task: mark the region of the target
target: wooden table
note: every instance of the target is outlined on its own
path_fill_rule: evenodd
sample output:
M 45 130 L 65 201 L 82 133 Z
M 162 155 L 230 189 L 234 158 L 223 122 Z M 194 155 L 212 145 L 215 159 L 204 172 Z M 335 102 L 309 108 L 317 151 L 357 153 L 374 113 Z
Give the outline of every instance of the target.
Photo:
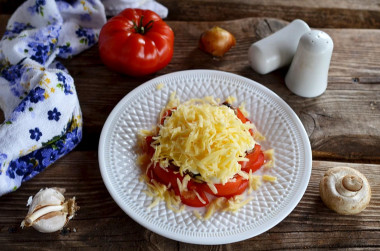
M 170 9 L 167 22 L 175 31 L 175 50 L 173 59 L 167 67 L 152 76 L 137 78 L 120 75 L 109 70 L 101 63 L 96 46 L 69 60 L 63 61 L 75 80 L 84 118 L 84 138 L 76 149 L 30 181 L 26 182 L 16 191 L 0 198 L 0 249 L 21 249 L 84 248 L 138 250 L 264 250 L 270 249 L 337 248 L 373 249 L 380 248 L 380 45 L 380 1 L 370 0 L 355 1 L 334 0 L 308 1 L 250 0 L 220 0 L 188 1 L 163 0 L 159 1 Z M 227 71 L 255 80 L 275 92 L 290 105 L 300 118 L 307 131 L 312 146 L 313 164 L 311 179 L 305 194 L 293 212 L 274 228 L 256 237 L 236 243 L 218 246 L 201 246 L 182 243 L 165 238 L 142 227 L 125 214 L 111 198 L 102 180 L 99 169 L 97 150 L 100 132 L 107 117 L 118 101 L 137 86 L 157 76 L 176 71 L 201 68 Z M 304 19 L 312 28 L 322 29 L 331 36 L 335 45 L 330 68 L 327 91 L 318 98 L 305 99 L 292 94 L 284 85 L 285 68 L 266 75 L 258 75 L 248 66 L 247 53 L 250 44 L 277 30 L 296 18 Z M 333 166 L 348 166 L 356 168 L 366 175 L 372 187 L 372 199 L 366 210 L 356 216 L 341 216 L 326 208 L 319 197 L 319 181 L 325 171 Z M 66 187 L 68 196 L 76 196 L 81 208 L 74 220 L 60 232 L 42 235 L 33 229 L 21 229 L 19 225 L 28 210 L 25 206 L 27 199 L 41 188 L 51 186 Z M 232 32 L 238 43 L 222 59 L 216 59 L 197 49 L 198 38 L 203 31 L 217 24 Z M 0 34 L 4 33 L 7 20 L 21 1 L 10 1 L 0 0 Z

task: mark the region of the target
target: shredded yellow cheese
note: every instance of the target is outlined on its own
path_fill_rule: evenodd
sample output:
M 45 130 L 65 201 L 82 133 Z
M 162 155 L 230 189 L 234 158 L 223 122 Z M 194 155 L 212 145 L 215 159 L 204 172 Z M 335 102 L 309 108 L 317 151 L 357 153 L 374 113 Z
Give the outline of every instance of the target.
M 268 175 L 263 175 L 262 177 L 264 181 L 272 182 L 276 182 L 277 181 L 277 177 L 272 176 Z
M 248 181 L 249 179 L 249 185 L 248 194 L 252 193 L 253 190 L 256 191 L 258 190 L 262 183 L 261 182 L 261 176 L 255 175 L 253 175 L 251 169 L 248 175 L 249 177 Z
M 236 97 L 232 96 L 229 96 L 226 100 L 226 102 L 230 103 L 228 104 L 234 104 L 232 103 L 236 102 Z
M 245 108 L 245 104 L 243 101 L 239 107 L 239 109 L 245 117 L 248 117 L 249 114 Z
M 264 168 L 269 169 L 269 168 L 273 168 L 274 166 L 274 149 L 269 149 L 263 152 L 264 153 L 264 157 L 266 161 L 264 165 Z
M 164 86 L 164 83 L 159 83 L 156 87 L 157 90 L 161 90 Z
M 154 137 L 155 141 L 155 153 L 152 161 L 159 162 L 161 166 L 166 167 L 169 165 L 168 159 L 172 161 L 174 165 L 179 166 L 181 175 L 188 171 L 194 174 L 200 174 L 204 181 L 210 183 L 225 183 L 242 169 L 238 162 L 246 160 L 245 156 L 247 151 L 253 149 L 255 141 L 248 130 L 253 127 L 251 123 L 243 123 L 238 119 L 233 110 L 225 106 L 220 106 L 211 96 L 204 99 L 194 99 L 177 106 L 173 111 L 171 116 L 166 119 L 164 125 L 161 126 L 158 137 Z M 178 103 L 173 101 L 170 103 Z
M 181 200 L 180 197 L 175 195 L 173 190 L 170 189 L 165 185 L 152 179 L 153 180 L 149 180 L 149 178 L 145 175 L 141 175 L 139 179 L 141 180 L 139 181 L 145 180 L 146 183 L 148 187 L 148 190 L 144 191 L 147 195 L 153 198 L 153 202 L 147 207 L 150 209 L 156 206 L 157 206 L 160 201 L 165 201 L 167 207 L 176 213 L 178 213 L 184 210 L 184 205 L 181 204 Z
M 253 198 L 251 197 L 249 197 L 245 200 L 243 200 L 243 196 L 239 195 L 233 197 L 228 200 L 227 201 L 226 208 L 225 206 L 224 211 L 229 211 L 235 213 L 241 208 L 250 202 Z
M 198 211 L 194 210 L 194 215 L 199 219 L 203 220 L 207 220 L 212 217 L 213 214 L 217 212 L 227 211 L 230 212 L 235 213 L 241 208 L 247 204 L 253 199 L 252 197 L 248 197 L 248 198 L 244 200 L 244 196 L 240 195 L 238 195 L 228 199 L 224 197 L 220 197 L 213 200 L 207 207 L 207 209 L 203 217 L 202 217 Z

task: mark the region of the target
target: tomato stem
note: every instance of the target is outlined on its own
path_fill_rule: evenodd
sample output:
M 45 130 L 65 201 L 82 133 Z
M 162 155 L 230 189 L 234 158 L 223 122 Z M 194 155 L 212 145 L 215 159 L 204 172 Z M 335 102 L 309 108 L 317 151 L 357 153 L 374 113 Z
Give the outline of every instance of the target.
M 143 20 L 144 16 L 141 16 L 140 21 L 139 19 L 139 24 L 135 24 L 137 23 L 135 21 L 131 21 L 133 22 L 135 31 L 140 34 L 144 34 L 150 30 L 153 26 L 154 20 L 150 20 L 144 27 L 143 24 Z

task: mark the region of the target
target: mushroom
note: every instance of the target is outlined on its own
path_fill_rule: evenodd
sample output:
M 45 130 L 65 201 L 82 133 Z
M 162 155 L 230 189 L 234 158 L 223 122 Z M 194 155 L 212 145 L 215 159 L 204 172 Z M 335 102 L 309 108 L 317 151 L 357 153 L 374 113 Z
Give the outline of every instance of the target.
M 30 205 L 28 213 L 24 220 L 22 221 L 21 225 L 22 229 L 24 226 L 28 227 L 32 226 L 34 228 L 38 231 L 44 233 L 48 233 L 57 231 L 61 229 L 66 225 L 69 220 L 73 218 L 75 213 L 79 208 L 76 204 L 75 197 L 70 199 L 66 201 L 63 195 L 66 189 L 60 188 L 46 188 L 41 190 L 33 197 L 35 198 L 29 197 L 27 206 Z
M 347 167 L 335 167 L 328 170 L 324 175 L 320 182 L 320 195 L 322 200 L 326 206 L 340 214 L 350 215 L 359 213 L 365 209 L 369 203 L 371 195 L 371 190 L 368 181 L 364 175 L 355 169 Z

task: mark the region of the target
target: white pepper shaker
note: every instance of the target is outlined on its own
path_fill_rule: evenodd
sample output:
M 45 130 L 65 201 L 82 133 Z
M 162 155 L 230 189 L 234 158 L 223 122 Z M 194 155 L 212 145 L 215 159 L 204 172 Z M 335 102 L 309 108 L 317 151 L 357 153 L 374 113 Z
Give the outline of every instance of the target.
M 298 45 L 297 50 L 285 79 L 285 82 L 288 88 L 294 93 L 300 96 L 309 98 L 318 96 L 324 93 L 327 87 L 328 78 L 328 74 L 333 48 L 333 42 L 330 36 L 325 32 L 317 30 L 312 30 L 312 31 L 305 33 L 301 38 Z
M 251 45 L 248 52 L 248 56 L 249 62 L 253 70 L 261 74 L 266 74 L 286 65 L 290 64 L 294 55 L 296 51 L 299 40 L 301 36 L 310 30 L 309 26 L 302 20 L 296 19 L 286 26 L 280 30 L 267 37 L 256 42 Z

